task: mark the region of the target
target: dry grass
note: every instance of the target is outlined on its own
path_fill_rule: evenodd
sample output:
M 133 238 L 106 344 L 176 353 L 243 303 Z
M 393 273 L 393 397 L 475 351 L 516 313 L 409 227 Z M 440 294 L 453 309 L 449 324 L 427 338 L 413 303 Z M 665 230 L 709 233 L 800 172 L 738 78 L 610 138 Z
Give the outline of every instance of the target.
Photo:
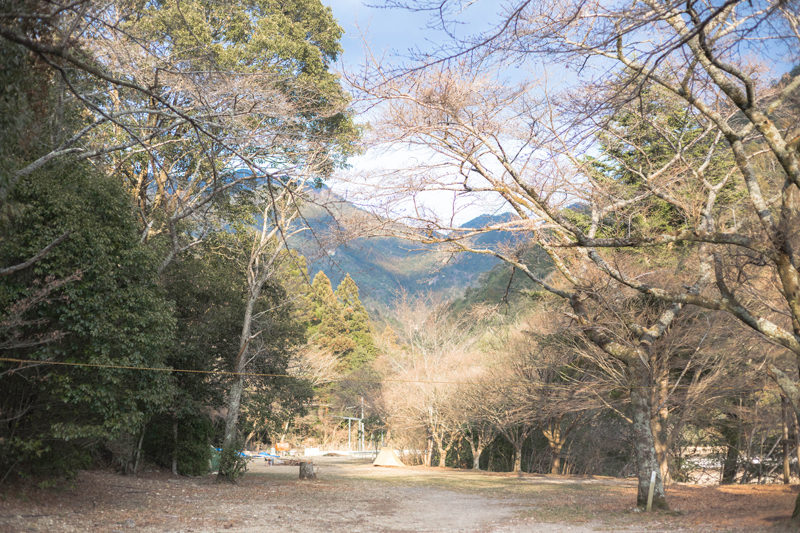
M 481 494 L 487 497 L 526 502 L 526 508 L 517 514 L 533 518 L 538 521 L 583 524 L 590 523 L 597 527 L 617 528 L 622 527 L 653 527 L 657 530 L 686 529 L 692 531 L 798 531 L 787 522 L 799 490 L 797 486 L 777 485 L 748 485 L 704 486 L 685 484 L 673 484 L 666 490 L 671 511 L 646 514 L 635 509 L 636 480 L 605 477 L 552 476 L 548 475 L 473 472 L 451 469 L 413 467 L 390 472 L 378 477 L 384 483 L 432 487 L 465 493 Z M 352 477 L 377 478 L 362 468 L 355 468 L 348 474 Z
M 606 530 L 661 531 L 796 531 L 786 523 L 798 488 L 780 485 L 714 486 L 674 485 L 668 489 L 668 499 L 674 511 L 647 514 L 633 511 L 636 487 L 632 480 L 487 473 L 431 468 L 386 469 L 326 458 L 320 461 L 319 482 L 298 482 L 297 467 L 271 467 L 254 462 L 250 472 L 238 485 L 219 485 L 211 478 L 174 478 L 162 472 L 149 472 L 135 478 L 102 471 L 82 472 L 75 480 L 45 489 L 28 486 L 6 487 L 0 502 L 0 531 L 254 531 L 438 531 L 560 531 L 566 523 L 580 531 Z

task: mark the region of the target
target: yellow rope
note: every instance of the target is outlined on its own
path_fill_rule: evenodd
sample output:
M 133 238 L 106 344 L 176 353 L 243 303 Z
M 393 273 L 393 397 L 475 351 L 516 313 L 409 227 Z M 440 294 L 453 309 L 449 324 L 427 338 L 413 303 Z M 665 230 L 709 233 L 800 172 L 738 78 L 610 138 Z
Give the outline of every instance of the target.
M 150 367 L 114 364 L 70 362 L 62 361 L 44 361 L 4 357 L 0 357 L 0 362 L 16 363 L 20 364 L 96 368 L 177 373 L 186 373 L 251 377 L 275 377 L 298 378 L 298 376 L 285 373 L 238 372 L 218 370 L 179 369 L 167 367 Z M 456 385 L 479 385 L 479 382 L 442 380 L 419 380 L 387 378 L 383 379 L 339 378 L 329 382 L 383 383 L 433 384 Z M 569 391 L 573 387 L 568 383 L 539 383 L 534 386 L 541 388 L 561 388 Z M 718 392 L 724 390 L 732 390 L 736 387 L 716 387 L 708 389 Z M 495 382 L 508 383 L 527 383 L 517 380 L 499 380 Z M 635 388 L 649 388 L 646 386 L 636 386 Z M 625 388 L 634 388 L 629 386 Z
M 284 373 L 232 372 L 234 371 L 186 369 L 178 369 L 167 367 L 150 367 L 114 364 L 70 362 L 58 361 L 43 361 L 4 357 L 0 357 L 0 362 L 4 362 L 35 365 L 47 365 L 112 369 L 177 373 L 187 373 L 251 377 L 277 377 L 298 378 L 298 376 Z M 332 381 L 339 381 L 373 383 L 389 382 L 412 383 L 449 384 L 468 384 L 469 382 L 448 381 L 440 380 L 410 380 L 388 379 L 377 380 L 373 379 L 341 378 Z

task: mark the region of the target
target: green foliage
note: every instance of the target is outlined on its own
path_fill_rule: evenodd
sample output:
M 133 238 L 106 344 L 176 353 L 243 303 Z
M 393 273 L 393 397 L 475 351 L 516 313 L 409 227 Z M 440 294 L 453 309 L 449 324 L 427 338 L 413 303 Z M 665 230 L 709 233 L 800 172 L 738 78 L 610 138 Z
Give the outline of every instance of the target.
M 310 289 L 308 317 L 308 341 L 338 358 L 338 371 L 344 378 L 340 380 L 326 385 L 316 391 L 324 403 L 329 403 L 338 407 L 358 405 L 362 397 L 377 393 L 380 377 L 372 368 L 371 364 L 377 356 L 378 350 L 375 344 L 369 314 L 360 300 L 358 287 L 350 276 L 346 275 L 334 293 L 329 278 L 321 270 L 315 276 Z
M 349 331 L 343 317 L 343 310 L 337 300 L 329 279 L 322 271 L 314 277 L 311 288 L 311 301 L 312 309 L 310 314 L 311 318 L 309 333 L 310 340 L 322 348 L 328 350 L 342 360 L 356 347 L 352 338 L 348 335 Z
M 178 421 L 177 444 L 174 438 L 174 427 L 175 419 L 167 415 L 155 416 L 144 429 L 143 449 L 148 458 L 165 468 L 170 468 L 172 464 L 173 454 L 177 453 L 177 468 L 179 474 L 196 476 L 208 473 L 210 462 L 212 457 L 210 445 L 214 430 L 213 425 L 207 416 L 199 414 L 185 416 Z
M 252 384 L 246 393 L 242 416 L 240 420 L 240 429 L 243 434 L 252 435 L 253 439 L 260 442 L 275 442 L 276 436 L 286 431 L 295 419 L 306 414 L 308 405 L 312 400 L 314 392 L 311 386 L 307 381 L 293 378 L 278 377 L 276 378 L 264 378 Z
M 358 287 L 348 274 L 334 292 L 327 276 L 321 270 L 313 279 L 309 299 L 311 308 L 309 314 L 309 338 L 311 342 L 335 355 L 340 361 L 340 370 L 347 371 L 356 370 L 375 359 L 377 352 L 372 333 L 369 314 L 360 300 Z
M 0 355 L 50 361 L 131 366 L 162 366 L 161 353 L 172 331 L 171 311 L 156 284 L 153 254 L 139 245 L 135 219 L 126 192 L 89 165 L 74 163 L 45 165 L 16 183 L 10 180 L 11 172 L 35 160 L 79 126 L 79 115 L 59 99 L 49 71 L 23 48 L 0 41 L 2 92 L 0 96 L 0 195 L 0 266 L 19 264 L 36 255 L 59 236 L 66 237 L 37 263 L 0 279 Z M 136 429 L 148 413 L 162 405 L 169 390 L 164 372 L 134 372 L 124 369 L 2 364 L 0 410 L 3 420 L 0 424 L 0 468 L 2 472 L 62 474 L 87 465 L 99 443 Z
M 299 308 L 307 298 L 289 292 L 305 287 L 304 257 L 281 249 L 273 265 L 274 270 L 261 288 L 253 309 L 251 325 L 251 338 L 247 348 L 247 372 L 263 375 L 245 377 L 238 431 L 249 438 L 266 442 L 282 427 L 303 413 L 314 392 L 307 381 L 285 376 L 289 371 L 289 361 L 296 348 L 306 340 L 306 323 L 304 319 L 309 310 Z M 226 258 L 229 267 L 220 270 L 220 275 L 234 280 L 237 287 L 229 296 L 235 303 L 235 319 L 238 326 L 237 341 L 219 360 L 220 369 L 234 371 L 248 292 L 246 272 L 250 242 L 253 237 L 252 226 L 247 224 L 247 217 L 242 217 L 234 232 L 221 234 L 216 242 L 211 243 L 211 247 Z M 235 378 L 226 377 L 223 382 L 226 392 Z
M 219 475 L 218 479 L 233 483 L 243 476 L 247 469 L 247 458 L 240 453 L 243 448 L 243 444 L 239 441 L 235 446 L 224 448 L 220 454 L 219 463 Z
M 686 174 L 685 165 L 690 164 L 699 168 L 706 157 L 714 140 L 680 100 L 657 87 L 646 87 L 639 94 L 636 100 L 616 111 L 609 124 L 609 130 L 598 136 L 600 155 L 586 160 L 595 180 L 606 185 L 620 198 L 632 198 L 656 187 L 663 187 L 675 201 L 669 202 L 655 195 L 633 203 L 630 209 L 617 212 L 614 219 L 607 219 L 599 236 L 618 237 L 641 237 L 658 233 L 669 233 L 697 226 L 699 208 L 694 205 L 695 199 L 703 197 L 702 184 L 695 178 Z M 731 153 L 718 146 L 704 172 L 704 178 L 714 185 L 721 180 L 733 164 Z M 733 184 L 728 184 L 721 192 L 717 201 L 718 210 L 742 197 L 734 191 Z M 576 225 L 583 226 L 588 220 L 588 214 L 576 209 L 566 214 Z M 675 146 L 688 147 L 681 160 L 675 159 Z M 645 177 L 656 181 L 647 184 Z
M 288 372 L 289 358 L 295 348 L 305 340 L 304 325 L 295 318 L 289 298 L 281 284 L 277 282 L 264 287 L 256 312 L 261 316 L 256 322 L 255 331 L 260 331 L 259 338 L 260 343 L 255 345 L 258 355 L 249 365 L 248 372 L 274 375 L 247 378 L 243 398 L 240 428 L 243 434 L 253 434 L 263 442 L 267 440 L 295 418 L 303 415 L 314 391 L 306 380 L 282 376 Z
M 14 355 L 31 359 L 105 365 L 160 367 L 174 327 L 170 308 L 156 282 L 154 254 L 140 245 L 129 199 L 116 183 L 93 172 L 87 165 L 75 164 L 48 167 L 24 179 L 9 198 L 20 208 L 2 226 L 3 245 L 0 264 L 16 264 L 35 254 L 58 236 L 68 231 L 70 236 L 32 267 L 0 279 L 0 307 L 6 310 L 0 322 L 22 306 L 21 322 L 13 323 L 2 332 Z M 4 413 L 17 413 L 3 425 L 3 467 L 52 460 L 54 464 L 89 445 L 138 428 L 150 413 L 160 408 L 167 401 L 169 389 L 166 373 L 109 368 L 61 367 L 42 366 L 3 375 Z M 58 286 L 38 302 L 37 295 L 47 285 Z
M 377 351 L 372 334 L 369 315 L 360 300 L 358 287 L 348 274 L 337 288 L 335 295 L 342 308 L 342 317 L 348 333 L 354 344 L 353 350 L 346 355 L 345 364 L 348 368 L 356 369 L 374 360 L 377 355 Z
M 512 315 L 521 309 L 529 308 L 532 295 L 541 288 L 523 273 L 514 269 L 506 263 L 501 263 L 480 276 L 478 283 L 465 291 L 464 296 L 454 301 L 452 305 L 452 312 L 457 315 L 464 313 L 478 304 L 486 304 L 493 305 L 504 304 L 500 309 Z M 553 269 L 552 261 L 540 246 L 533 246 L 520 251 L 521 259 L 535 275 L 545 278 Z
M 129 15 L 124 24 L 126 30 L 147 43 L 152 53 L 159 55 L 168 50 L 172 63 L 181 62 L 187 70 L 217 72 L 272 73 L 280 84 L 283 95 L 298 110 L 294 122 L 282 125 L 295 129 L 297 137 L 309 136 L 327 143 L 328 170 L 343 162 L 346 155 L 353 152 L 358 130 L 347 112 L 330 113 L 331 109 L 344 108 L 349 99 L 339 83 L 338 76 L 328 69 L 341 53 L 340 41 L 343 31 L 333 17 L 331 9 L 317 0 L 293 0 L 288 2 L 271 0 L 249 0 L 242 2 L 221 2 L 214 0 L 162 0 L 144 3 L 132 0 L 127 2 Z M 273 157 L 279 155 L 290 160 L 303 154 L 296 142 L 274 147 Z M 255 117 L 253 127 L 265 127 Z M 275 117 L 272 125 L 281 118 Z
M 206 468 L 211 433 L 202 414 L 221 403 L 231 378 L 198 373 L 171 373 L 114 367 L 177 368 L 188 370 L 230 370 L 238 347 L 246 291 L 245 252 L 253 221 L 251 190 L 238 186 L 204 204 L 214 212 L 213 220 L 184 219 L 169 228 L 180 236 L 212 235 L 157 275 L 168 248 L 166 200 L 149 197 L 164 186 L 154 168 L 168 168 L 174 188 L 216 177 L 200 196 L 217 191 L 226 169 L 207 155 L 227 150 L 214 145 L 192 150 L 176 141 L 196 142 L 196 131 L 184 124 L 158 136 L 155 150 L 123 154 L 122 162 L 106 159 L 93 166 L 57 159 L 15 183 L 10 176 L 85 126 L 93 113 L 71 107 L 51 69 L 23 48 L 0 41 L 0 266 L 16 265 L 35 255 L 59 236 L 67 237 L 35 265 L 0 279 L 0 354 L 79 366 L 0 366 L 0 478 L 13 469 L 24 474 L 47 464 L 48 472 L 60 473 L 89 464 L 95 451 L 129 439 L 147 425 L 145 450 L 161 464 L 171 463 L 172 446 L 158 446 L 172 440 L 172 420 L 178 420 L 179 471 L 197 474 Z M 320 140 L 310 154 L 324 153 L 323 175 L 352 151 L 357 130 L 345 108 L 348 97 L 329 68 L 340 52 L 341 29 L 319 0 L 223 2 L 201 0 L 144 2 L 127 0 L 114 5 L 122 28 L 149 50 L 148 60 L 170 59 L 172 67 L 187 72 L 261 73 L 246 79 L 267 80 L 268 90 L 278 89 L 287 102 L 274 117 L 259 116 L 252 127 L 279 128 L 291 142 L 266 148 L 277 163 L 294 162 L 309 156 L 300 144 Z M 285 375 L 291 351 L 305 336 L 282 283 L 296 283 L 296 274 L 285 271 L 267 285 L 256 305 L 257 334 L 249 371 Z M 283 378 L 248 378 L 242 422 L 249 430 L 260 431 L 300 414 L 313 393 L 306 381 Z M 118 105 L 102 95 L 123 99 L 125 106 L 152 107 L 156 99 L 126 89 L 93 91 L 91 78 L 78 69 L 65 74 L 72 83 L 95 94 L 98 107 Z M 99 126 L 73 146 L 116 145 L 122 128 Z M 155 79 L 151 88 L 173 104 L 196 110 L 176 84 Z M 61 19 L 55 15 L 51 21 L 24 21 L 20 30 L 35 35 Z M 232 479 L 242 472 L 235 458 L 223 459 Z M 91 51 L 78 49 L 79 42 L 69 53 L 82 54 L 92 63 Z M 141 232 L 149 222 L 151 231 L 143 245 Z M 115 175 L 103 175 L 103 168 L 114 168 Z M 139 203 L 135 217 L 131 197 Z
M 218 233 L 208 237 L 205 242 L 165 270 L 162 280 L 167 296 L 173 303 L 177 325 L 171 349 L 167 353 L 167 361 L 172 367 L 191 370 L 208 370 L 221 369 L 224 361 L 237 352 L 245 298 L 243 266 L 237 259 L 220 251 L 233 244 L 231 236 L 225 233 Z M 196 413 L 210 405 L 221 405 L 224 394 L 224 380 L 217 376 L 191 373 L 178 373 L 172 377 L 177 392 L 172 402 L 171 411 L 180 417 L 182 413 Z

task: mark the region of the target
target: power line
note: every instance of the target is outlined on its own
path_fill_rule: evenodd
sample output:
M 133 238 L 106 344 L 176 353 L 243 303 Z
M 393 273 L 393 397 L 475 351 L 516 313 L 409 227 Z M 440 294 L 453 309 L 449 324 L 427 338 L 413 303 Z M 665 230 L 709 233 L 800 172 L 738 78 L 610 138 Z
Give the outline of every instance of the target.
M 88 363 L 44 360 L 46 361 L 20 359 L 16 358 L 0 357 L 0 361 L 6 362 L 35 365 L 43 365 L 96 368 L 159 372 L 176 373 L 184 373 L 207 374 L 235 376 L 256 377 L 296 377 L 289 374 L 273 373 L 238 372 L 219 370 L 185 369 L 177 369 L 169 367 L 153 367 L 113 364 L 99 363 Z
M 101 363 L 90 363 L 44 360 L 46 361 L 4 357 L 0 357 L 0 362 L 24 364 L 35 366 L 56 366 L 92 368 L 173 373 L 183 373 L 232 376 L 290 378 L 297 379 L 303 377 L 286 373 L 239 372 L 220 370 L 182 369 L 167 367 L 154 367 Z M 479 385 L 482 383 L 471 381 L 439 380 L 405 379 L 390 378 L 378 379 L 350 378 L 336 378 L 328 382 L 346 382 L 375 384 L 384 383 L 394 383 L 448 385 Z M 534 387 L 572 390 L 575 388 L 569 383 L 536 383 Z M 741 390 L 736 385 L 726 387 L 708 387 L 708 391 Z M 513 384 L 528 384 L 531 382 L 516 380 L 494 380 L 494 383 Z M 632 386 L 628 385 L 623 388 L 650 388 L 646 386 Z M 25 370 L 24 367 L 17 370 Z
M 33 366 L 45 365 L 58 366 L 96 368 L 124 370 L 145 371 L 173 373 L 185 373 L 250 377 L 273 377 L 298 378 L 298 376 L 286 373 L 239 372 L 219 370 L 185 369 L 179 369 L 168 367 L 153 367 L 113 364 L 101 363 L 88 363 L 44 360 L 46 361 L 0 357 L 0 362 L 6 362 L 24 364 L 29 364 Z M 387 382 L 410 383 L 441 384 L 478 384 L 474 382 L 439 380 L 407 380 L 387 378 L 383 379 L 339 378 L 330 381 L 345 382 L 378 383 Z

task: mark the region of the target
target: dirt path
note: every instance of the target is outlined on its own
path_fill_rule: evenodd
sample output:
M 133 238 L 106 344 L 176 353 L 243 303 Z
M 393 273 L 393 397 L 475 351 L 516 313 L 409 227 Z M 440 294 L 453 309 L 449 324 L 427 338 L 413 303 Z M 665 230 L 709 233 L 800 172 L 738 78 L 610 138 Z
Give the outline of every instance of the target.
M 6 491 L 0 500 L 0 531 L 68 531 L 149 532 L 194 531 L 351 533 L 372 532 L 502 532 L 506 533 L 571 531 L 581 533 L 592 531 L 790 531 L 784 521 L 796 493 L 793 488 L 781 486 L 711 487 L 675 486 L 667 492 L 673 506 L 682 512 L 645 514 L 632 512 L 635 487 L 629 480 L 478 473 L 449 469 L 402 468 L 388 469 L 331 458 L 319 458 L 319 481 L 303 482 L 297 480 L 298 467 L 271 466 L 255 461 L 239 485 L 219 485 L 211 478 L 174 478 L 162 472 L 147 472 L 136 478 L 100 471 L 82 472 L 76 479 L 55 488 Z

